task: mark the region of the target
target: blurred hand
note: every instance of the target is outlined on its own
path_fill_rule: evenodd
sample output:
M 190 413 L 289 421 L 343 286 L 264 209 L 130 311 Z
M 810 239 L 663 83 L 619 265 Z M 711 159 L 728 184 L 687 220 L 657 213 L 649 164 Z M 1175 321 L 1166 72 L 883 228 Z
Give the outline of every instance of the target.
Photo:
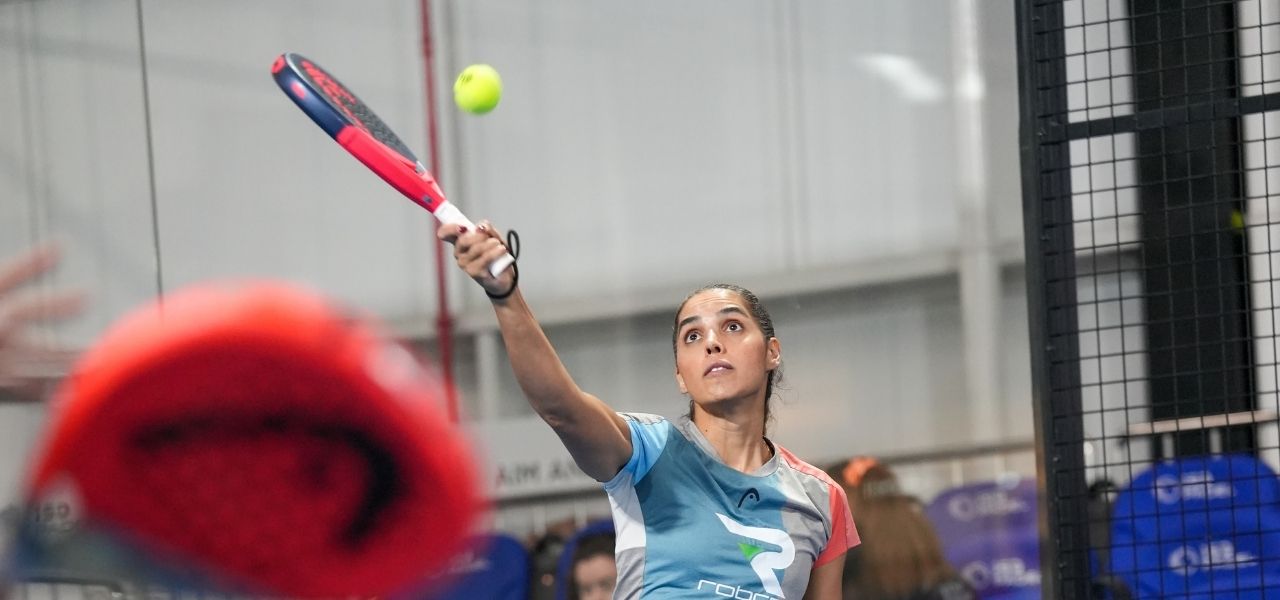
M 83 306 L 83 294 L 78 292 L 58 291 L 51 293 L 19 292 L 19 288 L 55 267 L 61 254 L 56 246 L 47 244 L 36 247 L 0 266 L 0 388 L 35 395 L 40 389 L 40 385 L 65 373 L 74 352 L 34 340 L 27 329 L 34 323 L 59 319 L 78 313 Z
M 503 294 L 512 288 L 514 275 L 510 267 L 497 277 L 493 277 L 488 270 L 488 265 L 508 252 L 496 229 L 487 221 L 482 221 L 477 226 L 477 230 L 468 230 L 454 224 L 443 224 L 437 231 L 438 239 L 453 245 L 458 266 L 484 288 L 491 295 Z

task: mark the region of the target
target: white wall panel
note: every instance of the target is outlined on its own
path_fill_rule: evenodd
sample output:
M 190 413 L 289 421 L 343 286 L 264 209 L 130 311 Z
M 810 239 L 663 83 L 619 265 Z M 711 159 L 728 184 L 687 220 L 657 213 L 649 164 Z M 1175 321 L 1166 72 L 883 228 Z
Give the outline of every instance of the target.
M 995 234 L 1000 239 L 1023 240 L 1021 173 L 1019 138 L 1018 66 L 1016 52 L 1014 11 L 1004 2 L 977 2 L 978 19 L 984 100 L 985 130 L 984 134 L 988 189 L 991 195 L 989 204 L 992 208 Z
M 140 71 L 134 3 L 120 0 L 87 3 L 67 1 L 8 3 L 0 5 L 0 105 L 9 117 L 6 135 L 0 137 L 0 260 L 7 259 L 35 243 L 56 239 L 65 253 L 60 267 L 33 289 L 77 288 L 89 292 L 90 302 L 83 314 L 44 334 L 50 340 L 72 345 L 84 345 L 121 312 L 155 295 L 156 285 Z
M 1250 294 L 1252 312 L 1250 325 L 1254 339 L 1255 384 L 1258 394 L 1257 407 L 1262 410 L 1280 410 L 1280 363 L 1277 325 L 1280 308 L 1280 288 L 1273 279 L 1280 268 L 1280 161 L 1280 142 L 1275 133 L 1280 130 L 1280 112 L 1244 116 L 1241 129 L 1244 143 L 1245 219 L 1250 271 L 1254 274 Z M 1245 0 L 1237 3 L 1241 65 L 1242 95 L 1255 95 L 1280 91 L 1280 7 L 1273 2 Z M 1262 457 L 1275 469 L 1280 470 L 1280 427 L 1273 423 L 1259 427 L 1258 438 Z
M 527 292 L 546 299 L 591 296 L 835 264 L 946 246 L 955 242 L 949 14 L 925 3 L 783 3 L 759 1 L 628 5 L 563 1 L 526 5 L 503 2 L 435 2 L 446 145 L 444 187 L 469 213 L 524 230 Z M 272 57 L 285 49 L 304 52 L 337 72 L 404 135 L 410 146 L 425 152 L 418 13 L 413 3 L 186 1 L 144 3 L 161 249 L 167 288 L 207 277 L 258 275 L 302 280 L 391 317 L 432 312 L 430 221 L 330 143 L 276 90 L 266 71 Z M 133 78 L 112 78 L 134 119 L 117 126 L 142 143 L 135 15 L 118 1 L 121 22 L 83 35 L 70 31 L 51 38 Z M 507 92 L 497 111 L 482 118 L 461 114 L 450 105 L 447 84 L 464 64 L 489 61 L 503 73 Z M 933 91 L 911 95 L 910 85 L 871 65 L 886 56 L 908 61 Z M 104 238 L 140 240 L 150 234 L 150 219 L 132 217 Z M 476 293 L 455 295 L 463 303 L 483 303 Z M 93 39 L 106 31 L 122 39 L 107 44 Z M 996 165 L 1007 181 L 1016 181 L 1016 171 Z M 146 197 L 132 190 L 118 195 L 136 202 Z M 90 224 L 103 218 L 101 210 L 83 215 Z M 144 262 L 133 279 L 148 280 Z M 13 12 L 36 10 L 19 2 Z
M 800 125 L 798 172 L 803 230 L 796 242 L 807 264 L 828 264 L 956 243 L 957 230 L 952 61 L 950 13 L 943 6 L 917 2 L 830 2 L 798 3 L 799 101 L 796 109 Z
M 1134 250 L 1142 237 L 1137 182 L 1137 161 L 1135 157 L 1135 138 L 1131 133 L 1072 140 L 1069 144 L 1071 172 L 1073 239 L 1080 256 L 1093 258 L 1100 254 L 1114 254 L 1119 250 Z
M 1150 416 L 1146 346 L 1145 308 L 1143 302 L 1141 272 L 1127 263 L 1122 270 L 1111 267 L 1096 275 L 1083 275 L 1077 278 L 1079 347 L 1080 391 L 1084 435 L 1093 442 L 1086 443 L 1086 463 L 1090 468 L 1090 480 L 1106 478 L 1119 484 L 1125 483 L 1152 458 L 1150 439 L 1136 437 L 1131 439 L 1126 436 L 1131 423 L 1145 422 Z
M 518 5 L 507 2 L 450 2 L 456 34 L 449 73 L 471 62 L 491 62 L 504 76 L 505 95 L 498 109 L 483 118 L 459 117 L 457 141 L 462 177 L 452 188 L 467 210 L 521 230 L 526 246 L 524 287 L 531 296 L 551 299 L 649 287 L 662 282 L 694 282 L 710 277 L 728 278 L 785 267 L 780 122 L 778 96 L 777 31 L 770 2 L 641 3 L 557 2 Z
M 984 424 L 976 423 L 975 400 L 968 398 L 964 384 L 964 347 L 957 296 L 951 281 L 934 285 L 887 291 L 832 296 L 825 302 L 806 302 L 800 306 L 774 309 L 784 349 L 788 383 L 778 407 L 777 438 L 803 456 L 822 460 L 859 453 L 898 453 L 969 444 Z M 1016 351 L 1006 354 L 1004 397 L 996 400 L 1002 422 L 995 425 L 999 440 L 1029 439 L 1032 435 L 1029 374 L 1025 372 L 1026 336 L 1025 320 L 1010 319 L 1002 323 L 999 339 L 1016 346 Z M 1003 294 L 1004 314 L 1025 314 L 1024 288 L 1020 283 L 1006 285 Z
M 1118 0 L 1066 0 L 1063 4 L 1064 46 L 1069 121 L 1076 122 L 1133 114 L 1132 57 L 1128 16 L 1128 3 Z
M 402 2 L 201 2 L 189 1 L 145 3 L 162 249 L 166 279 L 174 285 L 211 277 L 268 276 L 300 280 L 378 313 L 397 316 L 427 310 L 434 280 L 429 269 L 434 226 L 428 214 L 405 200 L 331 141 L 279 91 L 268 71 L 275 56 L 294 50 L 319 62 L 351 87 L 415 148 L 424 150 L 423 92 L 417 4 Z

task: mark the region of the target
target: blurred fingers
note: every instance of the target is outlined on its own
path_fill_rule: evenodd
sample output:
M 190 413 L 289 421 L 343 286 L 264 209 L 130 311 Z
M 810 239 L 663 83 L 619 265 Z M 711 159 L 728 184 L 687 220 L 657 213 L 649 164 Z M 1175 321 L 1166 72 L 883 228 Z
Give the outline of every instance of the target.
M 9 261 L 0 266 L 0 295 L 4 294 L 49 270 L 56 264 L 61 254 L 60 250 L 56 244 L 48 243 L 36 247 Z
M 52 294 L 42 293 L 29 293 L 0 302 L 0 340 L 4 339 L 25 326 L 37 322 L 55 320 L 78 314 L 83 308 L 85 303 L 85 294 L 78 292 L 57 292 Z

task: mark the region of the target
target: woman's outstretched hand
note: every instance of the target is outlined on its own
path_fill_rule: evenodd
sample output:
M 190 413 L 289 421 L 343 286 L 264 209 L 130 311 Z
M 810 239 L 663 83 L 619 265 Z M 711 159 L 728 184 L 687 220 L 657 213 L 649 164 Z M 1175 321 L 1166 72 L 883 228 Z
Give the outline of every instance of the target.
M 64 291 L 38 293 L 18 290 L 55 267 L 60 256 L 59 248 L 48 243 L 31 249 L 0 266 L 0 388 L 33 395 L 40 391 L 40 385 L 64 373 L 74 354 L 72 350 L 59 348 L 33 338 L 28 328 L 35 323 L 63 318 L 78 313 L 83 306 L 83 293 Z
M 488 266 L 508 251 L 496 229 L 487 221 L 481 221 L 474 231 L 455 224 L 446 224 L 438 227 L 437 238 L 453 245 L 455 258 L 459 267 L 481 285 L 490 296 L 499 296 L 509 292 L 514 284 L 514 274 L 512 268 L 508 268 L 496 277 L 489 273 Z

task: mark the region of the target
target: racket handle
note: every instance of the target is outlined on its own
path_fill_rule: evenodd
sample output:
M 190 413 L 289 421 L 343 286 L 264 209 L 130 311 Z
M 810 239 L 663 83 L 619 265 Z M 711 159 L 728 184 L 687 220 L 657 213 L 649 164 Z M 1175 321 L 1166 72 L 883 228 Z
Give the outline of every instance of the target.
M 495 277 L 502 272 L 515 263 L 515 259 L 509 253 L 505 253 L 490 264 L 489 269 L 490 273 Z
M 432 213 L 441 223 L 459 225 L 474 230 L 476 227 L 457 207 L 447 200 L 441 200 Z M 508 252 L 489 264 L 488 269 L 492 276 L 497 277 L 516 261 Z

